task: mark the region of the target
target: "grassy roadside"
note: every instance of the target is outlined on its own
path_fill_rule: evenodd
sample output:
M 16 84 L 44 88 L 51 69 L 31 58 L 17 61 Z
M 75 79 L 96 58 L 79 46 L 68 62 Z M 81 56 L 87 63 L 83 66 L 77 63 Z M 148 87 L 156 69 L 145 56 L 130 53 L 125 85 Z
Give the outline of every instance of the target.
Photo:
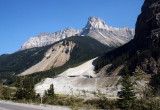
M 114 100 L 109 100 L 104 97 L 101 97 L 97 96 L 96 99 L 89 99 L 87 100 L 81 97 L 76 96 L 72 95 L 66 95 L 60 94 L 56 94 L 54 98 L 48 97 L 43 97 L 42 105 L 45 106 L 52 105 L 61 106 L 65 106 L 69 107 L 74 110 L 83 109 L 81 108 L 88 109 L 107 109 L 116 108 L 116 101 Z M 38 96 L 33 99 L 25 100 L 27 99 L 17 99 L 15 98 L 15 94 L 16 90 L 6 87 L 3 87 L 1 84 L 0 87 L 0 100 L 11 101 L 17 103 L 30 104 L 37 105 L 41 105 L 41 98 Z M 7 93 L 6 95 L 3 93 Z M 4 91 L 6 92 L 3 92 Z

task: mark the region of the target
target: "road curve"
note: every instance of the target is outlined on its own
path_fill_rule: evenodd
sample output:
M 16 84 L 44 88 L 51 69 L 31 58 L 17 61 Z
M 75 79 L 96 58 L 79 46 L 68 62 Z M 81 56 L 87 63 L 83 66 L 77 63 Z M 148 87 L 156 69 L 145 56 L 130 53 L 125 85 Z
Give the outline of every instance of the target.
M 26 104 L 16 103 L 8 101 L 0 101 L 0 110 L 72 110 L 70 108 L 59 106 L 44 106 L 36 105 Z

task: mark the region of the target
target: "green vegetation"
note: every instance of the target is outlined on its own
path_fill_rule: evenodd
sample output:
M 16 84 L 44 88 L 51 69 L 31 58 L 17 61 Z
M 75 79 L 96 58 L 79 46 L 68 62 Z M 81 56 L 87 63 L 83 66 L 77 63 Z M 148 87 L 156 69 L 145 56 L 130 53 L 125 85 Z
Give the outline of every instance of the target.
M 110 52 L 105 54 L 105 55 L 100 58 L 99 59 L 96 63 L 95 70 L 98 71 L 103 67 L 108 64 L 112 64 L 112 66 L 106 71 L 109 72 L 115 70 L 117 67 L 123 64 L 127 65 L 129 70 L 129 74 L 132 75 L 135 70 L 137 66 L 141 65 L 145 60 L 146 59 L 148 59 L 150 62 L 150 58 L 152 58 L 156 61 L 158 62 L 159 57 L 160 59 L 160 48 L 158 47 L 151 48 L 142 50 L 137 50 L 136 47 L 134 48 L 133 49 L 131 45 L 127 44 Z M 155 89 L 154 88 L 156 95 L 159 89 L 160 90 L 159 84 L 160 76 L 159 74 L 155 75 L 154 74 L 152 70 L 152 67 L 148 67 L 143 71 L 147 74 L 153 74 L 153 75 L 151 84 Z M 127 48 L 130 46 L 131 48 L 132 49 Z
M 45 47 L 39 48 L 35 48 L 22 51 L 19 51 L 15 53 L 9 55 L 8 53 L 8 55 L 4 55 L 0 56 L 0 82 L 4 82 L 2 83 L 9 85 L 13 83 L 16 79 L 17 78 L 16 75 L 20 73 L 37 63 L 43 58 L 44 54 L 48 49 L 51 46 L 47 46 Z
M 15 96 L 17 99 L 23 99 L 23 98 L 25 94 L 24 94 L 23 81 L 21 76 L 20 76 L 17 82 L 17 90 Z
M 54 86 L 55 85 L 51 84 L 49 89 L 46 91 L 42 101 L 43 104 L 57 105 L 66 106 L 70 106 L 71 108 L 76 110 L 84 108 L 87 109 L 115 109 L 130 110 L 159 110 L 160 108 L 160 100 L 155 97 L 153 97 L 151 92 L 149 88 L 148 87 L 145 91 L 144 97 L 143 97 L 140 99 L 136 99 L 134 96 L 132 85 L 129 79 L 130 79 L 128 75 L 124 75 L 123 77 L 122 84 L 124 88 L 122 89 L 120 99 L 118 100 L 110 100 L 105 97 L 100 91 L 95 95 L 95 99 L 86 100 L 80 97 L 75 96 L 71 95 L 63 95 L 55 94 L 54 91 Z M 39 94 L 35 94 L 32 84 L 33 79 L 31 79 L 28 77 L 19 77 L 17 80 L 17 90 L 12 91 L 14 90 L 7 88 L 9 87 L 2 87 L 4 86 L 0 85 L 0 99 L 11 100 L 16 102 L 25 103 L 33 103 L 40 104 L 41 102 L 40 96 Z M 27 83 L 27 81 L 32 83 L 28 83 Z M 25 85 L 28 84 L 30 85 Z
M 153 88 L 153 91 L 156 96 L 159 96 L 160 94 L 160 74 L 156 74 L 152 76 L 151 81 L 150 83 Z
M 144 62 L 146 59 L 150 61 L 150 57 L 151 58 L 158 62 L 158 61 L 160 57 L 160 49 L 159 47 L 155 47 L 147 49 L 147 48 L 138 50 L 135 45 L 131 44 L 134 42 L 132 40 L 130 43 L 123 46 L 105 54 L 105 55 L 100 58 L 99 59 L 96 64 L 95 70 L 98 71 L 103 67 L 108 64 L 112 64 L 112 65 L 107 71 L 109 72 L 114 70 L 119 66 L 123 64 L 126 66 L 123 68 L 127 68 L 128 66 L 128 75 L 120 74 L 125 76 L 123 76 L 122 84 L 123 88 L 121 92 L 120 93 L 120 98 L 118 102 L 119 107 L 121 108 L 131 110 L 129 109 L 140 110 L 159 110 L 160 108 L 160 98 L 155 96 L 159 96 L 160 86 L 160 75 L 158 71 L 158 74 L 154 74 L 150 67 L 145 68 L 147 69 L 142 70 L 140 66 L 141 66 L 142 62 L 144 65 Z M 150 83 L 144 88 L 142 88 L 138 90 L 133 86 L 129 79 L 129 75 L 134 76 L 136 80 L 142 81 L 149 81 Z M 135 96 L 135 92 L 134 94 L 135 89 L 136 89 L 136 92 L 138 92 L 140 96 L 140 99 L 137 99 L 133 96 Z M 123 73 L 124 69 L 120 72 Z M 150 78 L 149 76 L 151 76 L 151 80 Z
M 17 79 L 16 86 L 17 84 L 17 90 L 14 97 L 14 100 L 25 100 L 31 102 L 36 102 L 40 98 L 38 94 L 37 96 L 34 90 L 34 87 L 33 78 L 25 77 L 25 78 L 21 76 Z
M 106 46 L 102 44 L 98 41 L 90 37 L 86 36 L 73 36 L 75 37 L 70 37 L 66 39 L 62 40 L 63 41 L 65 40 L 74 42 L 76 45 L 72 51 L 70 60 L 64 65 L 60 67 L 56 68 L 52 68 L 49 70 L 43 72 L 39 72 L 33 75 L 30 75 L 32 78 L 33 76 L 36 83 L 40 81 L 43 78 L 49 77 L 53 77 L 58 74 L 62 72 L 71 67 L 74 67 L 79 65 L 85 62 L 86 61 L 98 56 L 112 49 L 112 48 Z M 12 84 L 16 79 L 16 75 L 20 73 L 39 62 L 43 58 L 46 51 L 52 46 L 62 41 L 59 41 L 55 43 L 48 46 L 38 48 L 34 48 L 16 52 L 16 53 L 5 55 L 0 56 L 0 81 L 5 80 L 5 83 L 8 84 Z
M 33 77 L 35 82 L 36 83 L 40 82 L 43 78 L 49 77 L 53 77 L 65 71 L 66 69 L 71 68 L 72 68 L 81 64 L 85 62 L 102 54 L 107 51 L 111 50 L 112 48 L 106 46 L 102 44 L 96 40 L 90 37 L 84 36 L 77 36 L 75 37 L 71 37 L 64 40 L 66 40 L 71 41 L 75 43 L 76 43 L 76 45 L 73 50 L 71 54 L 70 60 L 67 63 L 60 67 L 54 68 L 52 68 L 49 70 L 41 72 L 38 72 L 34 74 L 29 75 L 29 77 Z
M 133 86 L 133 82 L 132 84 L 129 74 L 128 68 L 126 66 L 125 71 L 125 75 L 123 75 L 122 80 L 122 87 L 123 85 L 121 92 L 120 90 L 119 95 L 120 99 L 118 100 L 120 108 L 124 109 L 125 110 L 131 110 L 129 109 L 134 108 L 135 100 L 136 99 L 134 90 Z
M 54 86 L 55 85 L 51 84 L 49 89 L 46 91 L 45 92 L 43 98 L 43 103 L 50 104 L 55 104 L 55 102 L 57 99 L 56 94 L 54 92 Z
M 129 47 L 127 43 L 126 45 L 124 45 L 116 49 L 105 54 L 100 58 L 99 59 L 96 63 L 95 70 L 97 71 L 99 70 L 106 65 L 111 63 L 115 63 L 110 67 L 114 69 L 120 65 L 125 63 L 125 62 L 128 58 L 130 54 L 128 53 L 131 52 L 127 50 L 129 50 L 128 46 Z
M 48 92 L 48 96 L 52 98 L 55 98 L 56 97 L 54 91 L 54 86 L 55 85 L 51 84 L 49 89 Z
M 47 91 L 46 90 L 42 99 L 42 103 L 44 104 L 57 105 L 65 106 L 69 106 L 73 109 L 75 109 L 77 110 L 81 108 L 96 109 L 96 108 L 103 109 L 111 109 L 116 108 L 117 104 L 117 101 L 115 100 L 109 100 L 100 92 L 96 95 L 97 97 L 96 99 L 90 100 L 86 100 L 82 98 L 75 96 L 71 95 L 59 95 L 54 93 L 54 86 L 55 85 L 51 84 L 49 89 Z M 17 81 L 17 90 L 15 96 L 9 99 L 11 100 L 22 103 L 35 103 L 39 104 L 41 103 L 40 99 L 40 95 L 38 93 L 37 95 L 32 91 L 31 95 L 33 95 L 29 98 L 27 94 L 28 93 L 30 89 L 26 88 L 24 84 L 27 80 L 28 82 L 28 78 L 20 77 L 19 78 Z M 31 87 L 33 86 L 28 86 Z M 32 85 L 31 83 L 30 85 Z M 8 98 L 7 100 L 9 100 Z
M 52 46 L 50 45 L 48 46 L 47 46 L 39 48 L 27 49 L 28 50 L 19 51 L 15 53 L 11 54 L 8 54 L 0 56 L 0 73 L 4 73 L 6 72 L 14 74 L 12 75 L 22 72 L 32 66 L 38 62 L 44 57 L 44 53 Z
M 5 73 L 0 73 L 0 83 L 3 83 L 5 85 L 11 85 L 15 80 L 16 82 L 17 75 L 16 77 L 13 73 L 7 72 L 3 72 Z
M 0 85 L 0 99 L 6 100 L 10 100 L 15 96 L 13 94 L 15 93 L 15 89 L 12 89 L 8 87 L 4 86 L 1 84 Z
M 112 65 L 109 70 L 109 71 L 113 71 L 115 69 L 119 66 L 123 64 L 126 64 L 127 65 L 129 69 L 129 73 L 131 74 L 135 69 L 138 64 L 144 61 L 144 59 L 153 57 L 153 58 L 157 60 L 159 58 L 160 54 L 160 49 L 159 47 L 149 48 L 151 49 L 140 50 L 132 49 L 132 48 L 130 49 L 128 48 L 129 46 L 132 47 L 131 45 L 127 44 L 123 46 L 112 51 L 107 53 L 99 59 L 96 63 L 96 65 L 95 70 L 99 70 L 103 67 L 108 64 L 112 64 Z M 150 72 L 149 74 L 151 74 Z

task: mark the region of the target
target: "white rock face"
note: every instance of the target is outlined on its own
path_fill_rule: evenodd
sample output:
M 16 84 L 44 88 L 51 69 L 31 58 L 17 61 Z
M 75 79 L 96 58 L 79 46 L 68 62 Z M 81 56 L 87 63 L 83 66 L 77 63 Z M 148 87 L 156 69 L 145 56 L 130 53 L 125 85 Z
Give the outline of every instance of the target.
M 88 19 L 88 23 L 87 24 L 80 34 L 80 35 L 85 36 L 90 36 L 94 38 L 104 44 L 111 47 L 113 46 L 114 47 L 122 45 L 128 42 L 132 39 L 133 39 L 134 35 L 134 30 L 127 27 L 122 28 L 118 28 L 108 27 L 103 20 L 102 21 L 99 17 L 95 17 L 93 16 Z
M 22 45 L 21 50 L 27 49 L 35 47 L 42 47 L 53 43 L 60 40 L 73 36 L 80 33 L 80 30 L 76 30 L 70 27 L 68 28 L 64 29 L 66 30 L 61 30 L 54 33 L 40 33 L 38 36 L 30 38 L 29 40 Z
M 90 97 L 95 97 L 95 92 L 97 95 L 99 91 L 100 92 L 106 96 L 108 98 L 109 98 L 113 99 L 118 98 L 118 92 L 121 91 L 122 86 L 121 85 L 121 76 L 120 76 L 116 73 L 119 73 L 122 69 L 125 66 L 119 66 L 116 70 L 112 72 L 110 76 L 106 75 L 106 69 L 112 65 L 110 64 L 103 68 L 97 73 L 96 74 L 94 70 L 96 58 L 94 58 L 84 63 L 79 66 L 72 68 L 70 68 L 65 71 L 57 76 L 53 78 L 49 78 L 43 79 L 44 80 L 37 84 L 36 84 L 34 90 L 35 88 L 36 93 L 43 94 L 44 94 L 44 91 L 49 89 L 51 84 L 54 84 L 54 89 L 56 94 L 64 94 L 80 96 L 84 96 L 85 98 Z M 135 85 L 136 90 L 138 90 L 136 95 L 139 97 L 138 91 L 140 90 L 144 90 L 148 83 L 149 82 L 143 79 L 140 81 L 136 81 L 137 85 Z M 131 80 L 134 81 L 135 77 L 131 77 Z M 147 77 L 150 78 L 150 76 Z
M 104 29 L 109 30 L 109 28 L 105 23 L 105 22 L 98 17 L 95 17 L 93 16 L 88 18 L 88 22 L 85 28 L 83 29 L 96 29 L 94 28 L 100 29 Z
M 94 70 L 94 63 L 93 63 L 95 59 L 91 59 L 93 60 L 90 60 L 81 65 L 74 68 L 70 68 L 65 71 L 56 77 L 54 78 L 47 78 L 45 79 L 41 82 L 35 85 L 35 89 L 36 93 L 43 94 L 45 90 L 49 89 L 50 85 L 53 84 L 54 84 L 54 89 L 56 94 L 62 94 L 79 95 L 86 95 L 86 97 L 94 97 L 94 92 L 98 93 L 98 91 L 102 92 L 104 94 L 108 97 L 113 98 L 117 98 L 117 92 L 120 91 L 121 86 L 118 83 L 119 79 L 120 81 L 120 76 L 110 77 L 98 77 Z M 84 93 L 85 91 L 85 94 Z

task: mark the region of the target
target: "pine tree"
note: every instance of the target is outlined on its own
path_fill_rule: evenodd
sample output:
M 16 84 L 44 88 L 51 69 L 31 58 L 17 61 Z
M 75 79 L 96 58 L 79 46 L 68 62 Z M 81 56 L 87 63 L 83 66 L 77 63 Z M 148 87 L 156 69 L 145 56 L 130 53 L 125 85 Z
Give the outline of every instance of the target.
M 34 85 L 33 78 L 25 78 L 24 84 L 25 96 L 26 99 L 34 99 L 36 95 L 35 91 L 34 90 Z
M 134 70 L 133 75 L 135 79 L 135 86 L 136 84 L 135 89 L 137 93 L 138 93 L 140 98 L 142 99 L 146 96 L 151 95 L 152 94 L 151 90 L 152 92 L 152 88 L 150 87 L 151 86 L 146 83 L 144 84 L 146 85 L 141 85 L 145 82 L 144 81 L 150 82 L 150 77 L 146 74 L 148 73 L 145 73 L 138 65 L 135 69 L 135 72 Z
M 4 87 L 3 90 L 3 98 L 7 100 L 10 100 L 11 98 L 11 91 L 8 87 Z
M 47 91 L 45 89 L 43 97 L 43 101 L 44 103 L 48 103 L 49 97 Z
M 54 86 L 55 85 L 51 84 L 49 89 L 48 92 L 48 96 L 52 98 L 55 98 L 54 87 Z
M 149 81 L 150 79 L 147 74 L 148 73 L 145 73 L 138 65 L 135 69 L 134 73 L 133 71 L 133 76 L 134 76 L 136 81 Z
M 125 74 L 122 78 L 122 87 L 123 85 L 121 92 L 120 93 L 120 97 L 119 95 L 120 99 L 118 100 L 120 107 L 121 108 L 125 110 L 129 110 L 133 107 L 135 100 L 136 96 L 135 98 L 135 93 L 133 87 L 133 83 L 131 81 L 129 74 L 128 68 L 126 66 L 125 70 Z
M 0 85 L 0 98 L 4 97 L 3 96 L 3 87 L 1 83 Z
M 23 83 L 23 79 L 21 75 L 17 81 L 17 85 L 16 83 L 17 87 L 17 90 L 15 96 L 17 99 L 23 99 L 24 97 L 24 92 Z

